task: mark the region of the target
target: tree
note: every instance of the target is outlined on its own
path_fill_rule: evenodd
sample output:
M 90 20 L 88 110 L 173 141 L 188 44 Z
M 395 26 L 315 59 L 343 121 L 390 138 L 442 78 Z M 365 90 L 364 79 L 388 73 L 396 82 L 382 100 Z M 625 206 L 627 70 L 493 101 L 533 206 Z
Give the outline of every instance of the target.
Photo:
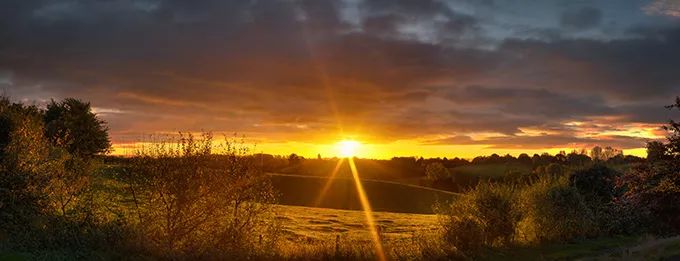
M 532 161 L 530 157 L 525 153 L 523 153 L 518 156 L 518 161 L 523 165 L 531 165 L 532 163 Z
M 300 164 L 303 158 L 294 153 L 293 153 L 289 155 L 288 160 L 290 166 L 296 166 Z
M 669 125 L 663 127 L 670 132 L 669 136 L 667 138 L 669 142 L 668 146 L 669 154 L 676 158 L 680 156 L 680 123 L 670 119 Z M 680 110 L 680 96 L 677 96 L 674 104 L 665 107 L 671 109 L 676 109 Z
M 51 101 L 44 113 L 45 135 L 53 145 L 65 148 L 69 153 L 75 156 L 88 158 L 96 154 L 108 152 L 111 146 L 107 128 L 104 121 L 100 120 L 92 110 L 90 104 L 72 98 L 68 98 L 60 102 Z
M 603 151 L 602 157 L 603 155 L 603 160 L 607 160 L 609 159 L 623 154 L 621 150 L 607 146 Z
M 647 144 L 647 159 L 650 161 L 658 161 L 666 159 L 668 153 L 666 145 L 661 142 L 657 141 L 652 141 Z
M 590 155 L 593 160 L 602 160 L 603 158 L 603 151 L 601 147 L 597 146 L 596 146 L 592 148 L 591 151 Z
M 584 154 L 578 153 L 575 151 L 567 155 L 567 161 L 568 165 L 573 166 L 581 166 L 586 164 L 590 162 L 591 158 Z
M 425 170 L 426 175 L 429 180 L 435 181 L 447 179 L 451 177 L 449 170 L 440 162 L 433 162 L 426 165 Z

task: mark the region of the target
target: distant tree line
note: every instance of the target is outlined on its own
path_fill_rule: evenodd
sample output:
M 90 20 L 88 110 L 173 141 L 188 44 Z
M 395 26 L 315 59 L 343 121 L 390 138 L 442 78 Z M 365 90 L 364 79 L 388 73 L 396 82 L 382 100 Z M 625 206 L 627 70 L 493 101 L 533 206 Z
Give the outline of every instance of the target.
M 574 150 L 569 153 L 563 151 L 554 155 L 546 153 L 529 155 L 524 152 L 516 157 L 508 154 L 501 156 L 497 154 L 476 157 L 470 160 L 457 157 L 451 158 L 395 157 L 387 160 L 354 158 L 362 177 L 372 179 L 393 180 L 398 181 L 420 179 L 419 184 L 452 191 L 463 191 L 475 185 L 481 181 L 489 179 L 497 180 L 520 179 L 547 173 L 556 173 L 569 169 L 585 167 L 597 163 L 620 166 L 644 162 L 645 158 L 629 155 L 623 155 L 622 151 L 611 147 L 603 147 L 596 146 L 589 150 Z M 267 154 L 254 154 L 265 172 L 323 176 L 327 176 L 331 174 L 339 158 L 305 158 L 296 154 L 292 154 L 286 157 Z M 462 167 L 474 169 L 476 165 L 480 171 L 488 169 L 502 170 L 501 175 L 475 175 L 459 171 Z M 350 176 L 349 169 L 343 169 L 339 170 L 340 176 Z

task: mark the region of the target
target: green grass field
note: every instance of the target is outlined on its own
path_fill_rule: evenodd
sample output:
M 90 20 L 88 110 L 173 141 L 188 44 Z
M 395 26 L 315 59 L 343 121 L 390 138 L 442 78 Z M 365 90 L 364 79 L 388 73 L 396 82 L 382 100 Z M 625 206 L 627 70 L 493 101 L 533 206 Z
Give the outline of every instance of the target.
M 332 179 L 321 177 L 295 175 L 271 174 L 272 185 L 279 193 L 279 203 L 285 205 L 329 208 L 351 210 L 362 210 L 361 205 L 358 199 L 356 186 L 352 178 L 338 178 Z M 373 209 L 379 211 L 406 213 L 433 214 L 432 206 L 438 202 L 443 203 L 452 201 L 458 194 L 419 186 L 403 184 L 392 182 L 372 180 L 362 180 L 362 184 Z M 323 189 L 329 181 L 328 188 L 325 194 L 321 197 Z
M 343 210 L 323 208 L 316 208 L 278 205 L 274 208 L 277 215 L 277 220 L 281 221 L 282 229 L 285 240 L 291 243 L 298 243 L 302 242 L 311 243 L 334 242 L 338 236 L 342 242 L 350 242 L 362 244 L 371 244 L 370 235 L 365 219 L 364 211 Z M 437 215 L 412 214 L 381 212 L 374 212 L 373 215 L 378 226 L 380 226 L 383 243 L 392 245 L 411 240 L 417 233 L 431 233 L 438 230 Z
M 331 184 L 326 201 L 322 201 L 322 207 L 310 207 L 327 181 L 327 178 L 289 175 L 271 174 L 273 185 L 280 193 L 280 205 L 274 205 L 275 218 L 280 227 L 281 244 L 288 246 L 281 249 L 294 252 L 301 251 L 299 247 L 332 247 L 335 243 L 347 248 L 358 247 L 371 250 L 372 244 L 364 213 L 356 201 L 356 194 L 353 181 L 345 178 L 334 180 Z M 457 194 L 417 186 L 373 180 L 362 181 L 375 210 L 373 213 L 376 223 L 380 228 L 382 243 L 386 249 L 412 247 L 421 239 L 436 236 L 439 228 L 438 216 L 431 213 L 431 204 L 442 198 L 454 199 Z M 629 237 L 585 240 L 567 244 L 551 244 L 539 246 L 520 246 L 488 252 L 477 259 L 484 260 L 571 260 L 575 259 L 596 260 L 646 259 L 651 258 L 655 260 L 676 257 L 680 254 L 680 239 L 641 239 Z M 111 167 L 105 169 L 96 180 L 96 187 L 104 201 L 115 202 L 123 211 L 125 204 L 131 204 L 125 185 L 115 178 L 117 168 Z M 10 252 L 0 254 L 0 260 L 26 260 L 25 255 Z M 344 198 L 349 200 L 339 205 L 335 200 Z M 324 204 L 330 204 L 335 206 L 328 207 Z

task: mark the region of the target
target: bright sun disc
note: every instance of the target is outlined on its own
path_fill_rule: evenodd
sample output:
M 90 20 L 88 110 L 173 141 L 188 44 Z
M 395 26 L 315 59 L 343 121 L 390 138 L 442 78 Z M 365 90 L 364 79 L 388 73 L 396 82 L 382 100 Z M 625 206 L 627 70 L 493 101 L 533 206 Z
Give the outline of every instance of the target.
M 356 141 L 348 140 L 344 140 L 337 143 L 337 146 L 340 156 L 345 157 L 353 157 L 356 155 L 357 151 L 360 146 L 360 143 Z

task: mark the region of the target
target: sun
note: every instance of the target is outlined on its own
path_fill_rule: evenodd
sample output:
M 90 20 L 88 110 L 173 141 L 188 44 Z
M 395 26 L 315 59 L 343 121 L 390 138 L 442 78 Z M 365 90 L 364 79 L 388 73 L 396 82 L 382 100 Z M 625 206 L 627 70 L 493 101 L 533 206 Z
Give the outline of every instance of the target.
M 355 157 L 361 144 L 357 141 L 351 140 L 342 140 L 336 144 L 336 146 L 340 156 L 348 158 L 349 157 Z

